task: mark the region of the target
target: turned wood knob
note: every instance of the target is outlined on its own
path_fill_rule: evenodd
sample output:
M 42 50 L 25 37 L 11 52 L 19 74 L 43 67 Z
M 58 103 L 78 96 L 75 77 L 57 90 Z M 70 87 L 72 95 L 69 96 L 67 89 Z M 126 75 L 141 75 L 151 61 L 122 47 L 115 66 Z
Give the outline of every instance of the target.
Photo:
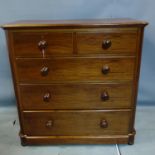
M 100 125 L 100 127 L 105 128 L 109 127 L 108 126 L 108 122 L 105 120 L 101 120 Z
M 103 66 L 102 71 L 103 74 L 108 74 L 110 70 L 110 67 L 108 65 L 104 65 L 106 66 Z
M 45 50 L 47 47 L 47 42 L 45 40 L 41 40 L 40 42 L 39 40 L 38 46 L 42 53 L 44 59 L 45 55 Z
M 104 91 L 101 95 L 101 97 L 102 101 L 106 101 L 109 100 L 109 95 L 107 91 Z
M 47 43 L 45 40 L 42 40 L 38 42 L 38 46 L 41 51 L 46 49 L 48 44 Z
M 44 102 L 49 102 L 51 97 L 51 94 L 48 92 L 44 94 L 43 99 Z
M 103 40 L 102 44 L 102 48 L 105 49 L 106 49 L 110 48 L 112 43 L 111 40 Z
M 48 67 L 43 67 L 40 71 L 42 76 L 44 76 L 48 75 L 49 69 Z
M 48 120 L 46 123 L 46 127 L 51 128 L 53 125 L 53 121 L 52 120 Z

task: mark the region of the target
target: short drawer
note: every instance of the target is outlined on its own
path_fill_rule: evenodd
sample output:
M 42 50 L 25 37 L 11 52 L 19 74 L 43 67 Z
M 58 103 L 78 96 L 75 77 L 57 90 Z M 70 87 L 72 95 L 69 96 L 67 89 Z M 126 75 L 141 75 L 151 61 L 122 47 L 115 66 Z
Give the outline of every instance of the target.
M 99 58 L 54 58 L 52 59 L 17 59 L 16 63 L 17 69 L 17 77 L 19 82 L 40 82 L 47 83 L 51 82 L 76 81 L 82 81 L 86 82 L 91 81 L 97 81 L 99 82 L 119 80 L 133 80 L 134 64 L 135 59 L 133 58 L 109 58 L 105 59 Z
M 62 136 L 64 135 L 69 136 L 73 135 L 76 136 L 76 135 L 81 136 L 94 135 L 92 136 L 103 135 L 127 134 L 129 133 L 129 129 L 131 114 L 131 112 L 126 110 L 127 111 L 110 111 L 108 112 L 100 110 L 101 111 L 94 111 L 84 110 L 82 111 L 39 111 L 23 112 L 23 114 L 24 134 L 28 135 L 29 136 Z
M 81 32 L 77 33 L 77 49 L 79 54 L 119 54 L 126 53 L 135 54 L 136 50 L 137 42 L 137 30 L 133 30 L 129 32 L 121 30 L 115 28 L 115 29 L 108 30 L 103 32 Z
M 88 84 L 84 83 L 86 84 L 65 84 L 35 85 L 30 85 L 24 84 L 19 86 L 20 92 L 20 98 L 22 105 L 23 109 L 30 110 L 54 109 L 100 109 L 121 108 L 129 108 L 131 107 L 131 103 L 132 87 L 130 84 Z
M 15 55 L 21 57 L 43 57 L 43 55 L 44 53 L 44 56 L 55 55 L 65 55 L 72 54 L 73 48 L 73 44 L 72 33 L 70 32 L 62 32 L 38 31 L 26 31 L 24 32 L 15 32 L 13 33 L 14 49 Z

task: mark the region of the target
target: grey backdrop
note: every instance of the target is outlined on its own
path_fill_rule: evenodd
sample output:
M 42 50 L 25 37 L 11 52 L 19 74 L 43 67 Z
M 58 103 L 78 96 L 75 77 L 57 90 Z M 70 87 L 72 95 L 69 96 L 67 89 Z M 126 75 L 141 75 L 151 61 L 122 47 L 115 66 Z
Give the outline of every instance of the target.
M 0 24 L 17 20 L 34 19 L 87 19 L 117 17 L 117 18 L 124 17 L 128 17 L 138 19 L 142 19 L 148 21 L 150 24 L 146 27 L 145 32 L 143 51 L 141 71 L 140 81 L 139 86 L 139 94 L 138 98 L 139 104 L 153 104 L 155 100 L 155 95 L 154 91 L 155 85 L 155 32 L 155 1 L 153 0 L 0 0 Z M 6 46 L 5 37 L 3 30 L 0 30 L 0 106 L 4 106 L 15 105 L 14 89 L 13 89 L 11 75 Z

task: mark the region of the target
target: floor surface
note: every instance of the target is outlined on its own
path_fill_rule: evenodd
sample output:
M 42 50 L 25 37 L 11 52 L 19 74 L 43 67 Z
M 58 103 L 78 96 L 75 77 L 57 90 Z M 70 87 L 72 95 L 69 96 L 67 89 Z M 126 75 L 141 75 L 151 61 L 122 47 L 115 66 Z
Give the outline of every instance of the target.
M 0 155 L 29 155 L 27 154 L 34 155 L 117 155 L 117 153 L 115 145 L 66 145 L 46 146 L 28 146 L 24 147 L 20 145 L 20 140 L 18 136 L 19 126 L 16 108 L 14 107 L 7 107 L 5 108 L 1 107 L 0 110 Z M 138 106 L 137 108 L 136 121 L 136 127 L 137 133 L 136 135 L 135 144 L 130 146 L 131 145 L 119 145 L 120 150 L 122 155 L 155 155 L 155 106 Z M 17 120 L 14 126 L 13 124 L 13 120 Z

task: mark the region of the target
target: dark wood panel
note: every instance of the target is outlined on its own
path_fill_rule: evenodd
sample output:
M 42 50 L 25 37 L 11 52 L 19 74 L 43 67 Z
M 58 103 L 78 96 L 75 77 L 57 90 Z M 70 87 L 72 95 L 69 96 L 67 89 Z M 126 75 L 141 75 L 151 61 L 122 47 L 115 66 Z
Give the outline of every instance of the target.
M 53 135 L 57 136 L 64 135 L 68 136 L 75 135 L 85 136 L 92 135 L 96 136 L 99 135 L 104 135 L 109 134 L 113 135 L 120 134 L 128 134 L 129 130 L 130 118 L 130 111 L 113 111 L 109 112 L 101 111 L 63 111 L 39 112 L 35 111 L 37 112 L 25 112 L 23 113 L 24 117 L 24 132 L 29 136 L 33 135 L 34 136 L 47 136 Z
M 105 32 L 81 32 L 77 33 L 77 43 L 78 53 L 85 54 L 115 54 L 130 53 L 135 54 L 136 50 L 137 40 L 137 32 L 135 29 L 133 32 L 127 33 L 122 29 L 122 31 L 115 29 L 114 33 L 112 28 L 111 31 L 113 32 L 106 32 L 106 30 L 105 28 Z
M 58 58 L 56 59 L 17 59 L 16 64 L 17 62 L 17 71 L 18 81 L 21 82 L 45 82 L 43 83 L 62 81 L 81 81 L 85 82 L 90 81 L 98 81 L 102 82 L 116 80 L 132 80 L 133 78 L 134 64 L 134 58 L 113 58 L 109 59 L 95 58 L 62 58 Z
M 58 32 L 40 31 L 27 31 L 25 32 L 15 32 L 13 33 L 14 41 L 14 51 L 16 56 L 29 57 L 43 57 L 43 51 L 42 51 L 43 49 L 46 57 L 50 55 L 62 55 L 69 54 L 71 55 L 73 51 L 73 42 L 72 33 L 70 32 Z
M 30 109 L 28 110 L 37 109 L 90 109 L 96 109 L 123 108 L 127 108 L 131 107 L 131 102 L 132 86 L 129 84 L 53 84 L 51 85 L 21 85 L 19 86 L 20 92 L 20 100 L 24 109 Z

